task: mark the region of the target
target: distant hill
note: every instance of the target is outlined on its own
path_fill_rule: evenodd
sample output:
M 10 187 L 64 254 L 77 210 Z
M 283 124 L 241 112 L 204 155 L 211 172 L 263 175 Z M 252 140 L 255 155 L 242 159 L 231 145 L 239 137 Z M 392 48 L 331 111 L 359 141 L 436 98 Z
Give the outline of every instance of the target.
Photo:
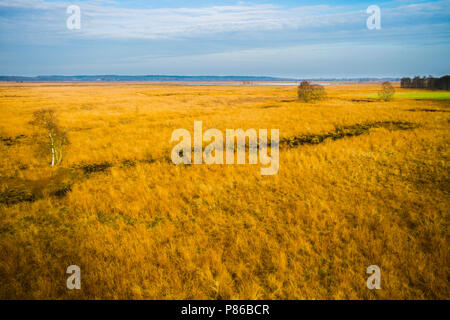
M 260 76 L 188 76 L 166 75 L 147 75 L 139 76 L 117 75 L 79 75 L 71 76 L 51 75 L 49 76 L 23 77 L 24 76 L 0 76 L 0 81 L 5 82 L 125 82 L 182 82 L 262 82 L 267 81 L 271 82 L 290 81 L 299 81 L 300 79 Z M 378 81 L 384 80 L 391 81 L 398 81 L 401 79 L 393 78 L 351 78 L 347 79 L 323 78 L 318 79 L 302 79 L 301 80 L 324 81 L 355 81 L 359 82 Z
M 68 76 L 52 75 L 50 76 L 22 77 L 20 76 L 0 76 L 0 81 L 17 82 L 95 82 L 119 82 L 123 81 L 152 82 L 168 82 L 172 81 L 193 82 L 221 82 L 236 81 L 241 82 L 264 81 L 296 81 L 296 79 L 281 78 L 275 77 L 268 77 L 260 76 L 262 77 L 246 76 L 193 76 L 149 75 L 140 76 L 114 75 L 84 75 Z

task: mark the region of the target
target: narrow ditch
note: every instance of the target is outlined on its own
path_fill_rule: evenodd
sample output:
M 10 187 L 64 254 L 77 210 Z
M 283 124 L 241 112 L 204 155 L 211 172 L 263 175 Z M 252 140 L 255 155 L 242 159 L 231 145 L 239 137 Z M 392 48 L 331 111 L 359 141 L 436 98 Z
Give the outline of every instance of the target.
M 62 198 L 72 191 L 72 187 L 75 183 L 84 179 L 96 173 L 104 173 L 116 165 L 107 161 L 102 163 L 82 164 L 73 165 L 70 169 L 61 168 L 61 173 L 57 174 L 53 177 L 34 181 L 21 181 L 11 178 L 0 181 L 10 186 L 0 191 L 0 204 L 13 205 L 22 202 L 33 202 L 47 195 L 59 198 Z M 333 131 L 322 134 L 306 134 L 280 139 L 279 144 L 280 148 L 294 148 L 303 145 L 316 145 L 322 143 L 328 139 L 336 140 L 348 137 L 353 137 L 368 133 L 371 128 L 385 128 L 389 130 L 410 130 L 418 127 L 416 123 L 397 121 L 384 121 L 382 122 L 376 122 L 337 127 Z M 165 162 L 172 163 L 170 157 L 165 156 L 161 158 L 134 160 L 124 159 L 117 166 L 121 168 L 128 168 L 136 166 L 137 163 L 148 163 Z M 75 173 L 80 170 L 82 171 L 82 175 Z M 248 144 L 245 149 L 248 150 Z
M 389 130 L 410 130 L 418 127 L 418 125 L 410 122 L 392 121 L 385 121 L 381 122 L 376 122 L 346 126 L 336 127 L 334 131 L 322 134 L 307 134 L 286 138 L 280 139 L 280 148 L 294 148 L 298 146 L 307 144 L 312 145 L 320 144 L 321 143 L 328 139 L 336 140 L 349 137 L 359 136 L 363 134 L 368 133 L 371 128 L 385 128 Z

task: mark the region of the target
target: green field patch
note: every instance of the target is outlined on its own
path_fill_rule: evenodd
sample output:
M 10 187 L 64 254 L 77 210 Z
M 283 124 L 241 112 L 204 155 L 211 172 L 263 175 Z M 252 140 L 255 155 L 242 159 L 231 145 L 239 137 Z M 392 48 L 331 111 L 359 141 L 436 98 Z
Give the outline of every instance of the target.
M 423 100 L 450 100 L 450 91 L 417 91 L 413 92 L 401 92 L 395 93 L 394 98 L 404 99 Z M 378 93 L 373 93 L 375 94 L 365 94 L 364 96 L 372 98 L 378 98 Z

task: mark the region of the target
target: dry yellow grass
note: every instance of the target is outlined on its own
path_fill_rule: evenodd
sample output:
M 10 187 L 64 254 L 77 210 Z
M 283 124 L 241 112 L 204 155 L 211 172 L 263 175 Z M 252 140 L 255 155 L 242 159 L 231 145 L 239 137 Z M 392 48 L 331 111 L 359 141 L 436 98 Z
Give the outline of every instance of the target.
M 366 102 L 364 96 L 376 93 L 378 85 L 367 84 L 326 87 L 328 99 L 315 104 L 297 102 L 295 87 L 232 86 L 197 87 L 131 84 L 0 84 L 0 193 L 4 200 L 0 207 L 0 298 L 117 299 L 410 299 L 449 298 L 449 152 L 450 100 L 416 100 L 400 98 L 389 102 Z M 260 176 L 260 165 L 222 165 L 176 166 L 169 162 L 172 130 L 179 128 L 193 129 L 193 120 L 203 120 L 203 129 L 250 128 L 279 128 L 281 138 L 332 132 L 335 127 L 382 121 L 399 121 L 417 124 L 417 129 L 401 130 L 380 127 L 358 136 L 280 150 L 280 171 L 275 176 Z M 41 108 L 56 108 L 63 127 L 68 127 L 71 143 L 66 149 L 61 168 L 49 168 L 48 159 L 37 157 L 33 151 L 32 127 L 28 124 L 34 111 Z M 82 290 L 66 289 L 66 267 L 73 264 L 81 266 Z M 370 265 L 380 265 L 382 290 L 367 290 L 365 269 Z M 81 166 L 107 163 L 112 166 L 103 172 L 86 173 Z M 28 200 L 6 203 L 7 197 Z M 420 109 L 433 109 L 441 112 L 424 112 Z

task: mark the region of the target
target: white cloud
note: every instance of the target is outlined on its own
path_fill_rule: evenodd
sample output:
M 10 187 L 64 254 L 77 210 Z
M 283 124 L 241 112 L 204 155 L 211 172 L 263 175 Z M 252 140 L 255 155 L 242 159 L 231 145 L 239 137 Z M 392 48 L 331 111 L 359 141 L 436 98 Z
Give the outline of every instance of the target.
M 80 31 L 72 34 L 82 38 L 93 39 L 155 39 L 196 38 L 223 33 L 249 33 L 282 30 L 297 30 L 305 32 L 309 29 L 318 34 L 325 34 L 346 31 L 353 32 L 365 28 L 366 10 L 357 6 L 347 7 L 333 7 L 325 5 L 305 6 L 294 8 L 289 8 L 273 5 L 255 5 L 215 6 L 196 8 L 179 8 L 141 9 L 121 8 L 118 2 L 110 0 L 87 1 L 80 2 L 82 18 L 82 27 Z M 0 10 L 20 8 L 29 12 L 23 15 L 14 21 L 4 18 L 0 21 L 1 25 L 10 29 L 17 25 L 26 26 L 38 32 L 52 29 L 54 35 L 62 34 L 67 35 L 64 22 L 67 17 L 65 8 L 74 2 L 48 2 L 41 0 L 0 0 Z M 403 6 L 391 9 L 383 9 L 383 22 L 390 18 L 389 23 L 393 24 L 397 21 L 416 23 L 422 18 L 430 19 L 437 12 L 443 12 L 448 16 L 450 0 L 445 1 Z
M 114 3 L 110 1 L 90 1 L 89 3 L 81 2 L 80 6 L 82 11 L 82 28 L 79 36 L 91 38 L 133 38 L 154 39 L 180 37 L 190 37 L 218 33 L 231 32 L 275 30 L 324 26 L 339 23 L 344 23 L 359 13 L 355 11 L 351 17 L 348 13 L 327 15 L 330 7 L 322 5 L 301 7 L 290 10 L 279 6 L 271 5 L 253 5 L 215 6 L 196 8 L 131 9 L 108 5 Z M 63 10 L 72 2 L 47 2 L 40 0 L 0 0 L 0 7 L 17 8 L 39 11 L 38 15 L 33 14 L 34 22 L 41 28 L 50 28 L 61 27 L 62 14 L 66 14 Z M 45 21 L 47 25 L 43 25 L 39 20 Z

